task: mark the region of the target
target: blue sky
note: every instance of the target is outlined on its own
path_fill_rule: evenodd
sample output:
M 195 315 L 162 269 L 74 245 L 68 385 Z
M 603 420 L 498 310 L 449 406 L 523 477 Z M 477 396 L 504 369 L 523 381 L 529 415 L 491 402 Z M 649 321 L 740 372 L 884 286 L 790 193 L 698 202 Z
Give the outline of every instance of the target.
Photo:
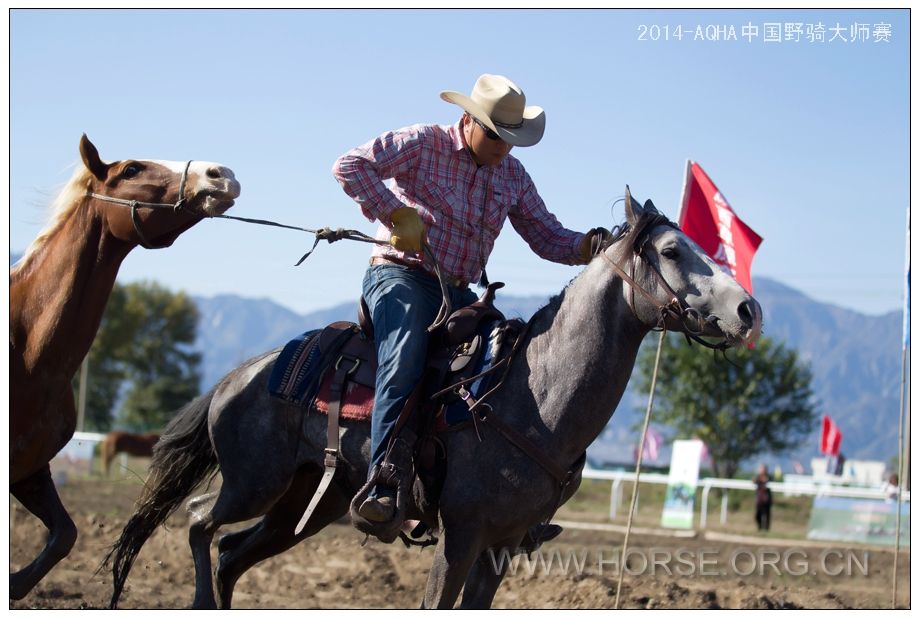
M 909 17 L 906 10 L 745 10 L 414 11 L 12 10 L 10 20 L 10 250 L 21 253 L 45 224 L 45 203 L 72 172 L 81 133 L 86 132 L 105 158 L 205 159 L 233 167 L 244 189 L 231 214 L 270 219 L 306 227 L 349 227 L 373 234 L 377 224 L 368 222 L 331 176 L 331 164 L 341 153 L 386 131 L 418 122 L 453 123 L 461 110 L 438 99 L 443 88 L 468 92 L 481 72 L 512 77 L 547 114 L 547 134 L 537 147 L 512 151 L 529 170 L 549 207 L 567 227 L 580 230 L 621 221 L 624 185 L 676 218 L 686 158 L 698 160 L 742 219 L 765 239 L 753 263 L 754 276 L 769 276 L 822 301 L 873 314 L 901 308 L 906 214 L 909 203 Z M 196 295 L 232 294 L 270 298 L 301 313 L 357 298 L 370 248 L 362 243 L 325 244 L 299 268 L 292 266 L 313 240 L 304 234 L 215 220 L 202 222 L 165 251 L 134 250 L 121 267 L 120 281 L 152 279 Z M 489 278 L 507 282 L 509 294 L 551 294 L 562 288 L 579 269 L 540 261 L 507 224 L 489 261 Z M 803 23 L 801 41 L 766 42 L 763 24 Z M 697 26 L 733 27 L 737 40 L 694 41 Z M 870 27 L 867 42 L 829 41 L 838 23 L 847 37 L 856 22 Z M 804 28 L 821 23 L 825 29 L 825 42 L 808 42 Z M 872 32 L 878 24 L 890 24 L 890 42 L 875 42 Z M 759 33 L 748 41 L 741 29 L 750 22 Z

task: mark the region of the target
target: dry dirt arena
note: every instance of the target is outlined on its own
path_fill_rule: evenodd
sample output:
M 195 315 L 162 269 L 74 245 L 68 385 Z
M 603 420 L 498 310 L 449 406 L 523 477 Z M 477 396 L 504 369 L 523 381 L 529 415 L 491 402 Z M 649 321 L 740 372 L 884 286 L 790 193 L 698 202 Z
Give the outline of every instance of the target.
M 809 544 L 772 545 L 769 538 L 714 539 L 699 533 L 693 539 L 634 533 L 630 537 L 630 557 L 621 592 L 621 608 L 891 608 L 893 552 L 864 547 Z M 362 549 L 360 536 L 345 519 L 285 553 L 256 566 L 238 581 L 234 598 L 234 608 L 417 608 L 423 596 L 432 549 L 407 549 L 399 542 L 388 546 L 372 540 Z M 70 609 L 107 607 L 111 589 L 110 574 L 95 571 L 130 514 L 141 485 L 135 480 L 83 480 L 71 480 L 59 490 L 81 533 L 74 549 L 24 600 L 10 602 L 10 609 Z M 622 531 L 579 529 L 569 526 L 559 538 L 545 546 L 532 562 L 516 558 L 517 572 L 506 577 L 494 600 L 494 608 L 614 608 L 618 578 L 615 556 L 623 544 Z M 188 608 L 193 598 L 193 568 L 187 542 L 187 520 L 183 509 L 147 542 L 132 569 L 120 608 Z M 41 525 L 11 498 L 10 569 L 20 569 L 43 545 L 45 533 Z M 899 607 L 909 607 L 909 551 L 902 550 L 899 566 Z M 562 511 L 556 520 L 572 518 L 574 513 Z

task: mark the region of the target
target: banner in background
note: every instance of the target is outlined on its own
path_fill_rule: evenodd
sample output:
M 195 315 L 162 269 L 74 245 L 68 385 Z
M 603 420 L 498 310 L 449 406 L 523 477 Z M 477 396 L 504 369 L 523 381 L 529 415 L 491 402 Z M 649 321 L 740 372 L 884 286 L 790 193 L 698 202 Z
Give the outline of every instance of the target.
M 807 538 L 816 540 L 843 541 L 888 545 L 895 545 L 897 526 L 897 503 L 892 500 L 873 500 L 841 497 L 815 496 L 813 504 Z M 901 544 L 909 546 L 910 540 L 910 504 L 905 502 L 901 507 Z
M 692 528 L 693 524 L 695 491 L 697 486 L 703 443 L 698 440 L 674 440 L 672 447 L 672 455 L 667 488 L 661 522 L 662 527 L 673 528 Z

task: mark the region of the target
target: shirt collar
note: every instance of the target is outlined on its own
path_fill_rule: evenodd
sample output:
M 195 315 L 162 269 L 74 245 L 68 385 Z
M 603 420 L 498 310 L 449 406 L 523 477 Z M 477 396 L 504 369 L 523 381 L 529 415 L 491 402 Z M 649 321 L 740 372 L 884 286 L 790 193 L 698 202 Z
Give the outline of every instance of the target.
M 462 118 L 448 128 L 448 132 L 451 138 L 454 151 L 462 151 L 466 149 L 462 134 Z

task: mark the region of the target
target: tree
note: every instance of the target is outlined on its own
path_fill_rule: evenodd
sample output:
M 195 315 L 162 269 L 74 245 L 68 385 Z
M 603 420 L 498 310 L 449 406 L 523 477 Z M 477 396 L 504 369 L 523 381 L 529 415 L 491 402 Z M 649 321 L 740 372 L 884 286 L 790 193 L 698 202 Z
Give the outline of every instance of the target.
M 653 415 L 654 420 L 672 428 L 675 437 L 699 438 L 707 445 L 715 474 L 724 478 L 732 478 L 743 461 L 759 453 L 780 453 L 800 446 L 814 427 L 817 416 L 811 385 L 811 370 L 799 361 L 796 352 L 766 337 L 761 338 L 754 349 L 740 348 L 726 352 L 727 358 L 697 346 L 689 347 L 681 335 L 671 333 L 665 339 L 660 362 Z M 655 346 L 644 346 L 638 361 L 638 386 L 647 392 L 650 387 L 656 352 Z
M 86 420 L 87 428 L 106 432 L 113 424 L 113 410 L 118 399 L 123 399 L 117 421 L 127 428 L 138 431 L 161 428 L 170 418 L 173 412 L 199 394 L 201 355 L 193 350 L 199 316 L 197 306 L 182 292 L 174 293 L 154 282 L 143 282 L 115 286 L 89 356 L 89 378 Z
M 113 416 L 113 409 L 117 401 L 121 386 L 125 379 L 124 363 L 126 355 L 126 350 L 133 338 L 130 325 L 132 321 L 125 314 L 126 293 L 123 286 L 116 284 L 113 289 L 95 339 L 87 356 L 88 374 L 85 417 L 85 430 L 107 432 L 112 428 Z M 79 371 L 73 381 L 75 402 L 77 401 L 80 375 Z
M 195 339 L 199 315 L 196 305 L 182 292 L 174 293 L 153 282 L 126 285 L 125 312 L 134 319 L 133 329 L 134 339 L 126 356 L 126 374 L 131 383 L 124 400 L 120 417 L 123 423 L 135 430 L 157 429 L 164 426 L 175 411 L 199 394 L 201 354 L 192 349 Z

